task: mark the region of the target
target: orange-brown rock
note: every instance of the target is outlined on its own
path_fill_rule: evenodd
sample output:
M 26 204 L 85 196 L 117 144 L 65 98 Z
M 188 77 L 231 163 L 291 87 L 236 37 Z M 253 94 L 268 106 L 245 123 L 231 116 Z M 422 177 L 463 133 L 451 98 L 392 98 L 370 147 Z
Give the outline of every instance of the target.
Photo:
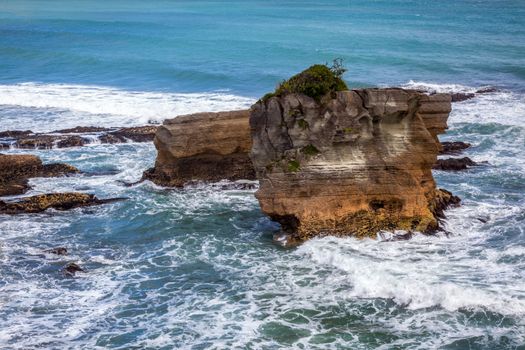
M 29 190 L 28 179 L 35 177 L 54 177 L 72 174 L 79 173 L 79 170 L 72 166 L 63 163 L 45 164 L 36 156 L 32 155 L 12 155 L 0 154 L 0 196 L 15 195 L 21 194 Z
M 180 187 L 189 182 L 198 181 L 214 182 L 224 179 L 230 180 L 249 179 L 255 179 L 255 173 L 249 157 L 252 142 L 250 137 L 249 118 L 249 110 L 213 113 L 203 113 L 181 116 L 165 121 L 157 130 L 154 142 L 158 152 L 155 167 L 146 171 L 144 177 L 159 185 Z
M 261 185 L 256 194 L 263 212 L 280 223 L 284 231 L 290 232 L 292 240 L 302 241 L 312 236 L 326 234 L 363 236 L 375 236 L 378 231 L 400 229 L 426 232 L 438 228 L 438 218 L 447 205 L 459 200 L 448 192 L 437 189 L 430 169 L 436 161 L 439 148 L 437 134 L 444 132 L 450 107 L 450 94 L 431 95 L 399 89 L 366 89 L 337 92 L 326 96 L 319 102 L 302 94 L 290 94 L 259 101 L 251 108 L 250 123 L 253 143 L 251 157 Z

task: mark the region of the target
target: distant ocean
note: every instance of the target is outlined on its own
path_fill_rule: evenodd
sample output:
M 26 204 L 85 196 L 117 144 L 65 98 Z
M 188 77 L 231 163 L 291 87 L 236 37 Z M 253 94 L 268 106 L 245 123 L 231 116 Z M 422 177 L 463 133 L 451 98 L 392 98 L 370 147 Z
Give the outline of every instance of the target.
M 494 87 L 498 91 L 453 104 L 448 133 L 441 140 L 459 140 L 474 144 L 464 155 L 489 164 L 459 173 L 434 172 L 438 185 L 462 197 L 464 206 L 449 211 L 445 227 L 449 234 L 432 237 L 419 235 L 410 241 L 396 242 L 334 238 L 315 239 L 291 250 L 282 249 L 272 243 L 272 235 L 278 227 L 261 213 L 251 190 L 224 190 L 212 185 L 198 185 L 183 191 L 161 188 L 147 182 L 135 187 L 124 187 L 121 181 L 135 181 L 155 161 L 154 145 L 133 143 L 31 151 L 47 162 L 68 162 L 84 171 L 101 175 L 32 180 L 31 194 L 64 191 L 84 191 L 104 197 L 129 197 L 129 200 L 94 208 L 16 217 L 0 216 L 0 349 L 525 349 L 525 2 L 501 0 L 248 1 L 0 0 L 0 130 L 48 131 L 80 125 L 107 126 L 145 125 L 188 113 L 246 108 L 284 79 L 313 64 L 342 58 L 348 71 L 344 77 L 350 87 L 399 86 L 447 92 L 473 92 L 482 87 Z M 89 270 L 76 279 L 63 277 L 59 269 L 72 260 Z M 68 246 L 70 256 L 54 256 L 41 251 L 56 246 Z M 1 152 L 15 154 L 29 151 L 12 149 Z

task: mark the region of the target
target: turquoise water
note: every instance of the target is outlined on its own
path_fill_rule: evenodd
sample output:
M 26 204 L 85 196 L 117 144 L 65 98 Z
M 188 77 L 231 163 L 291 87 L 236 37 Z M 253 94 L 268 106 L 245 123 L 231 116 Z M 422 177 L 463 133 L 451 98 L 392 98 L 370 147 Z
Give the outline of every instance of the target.
M 90 174 L 58 179 L 33 179 L 30 194 L 73 190 L 94 193 L 101 197 L 130 197 L 127 201 L 86 209 L 18 217 L 0 216 L 0 348 L 13 349 L 145 349 L 525 349 L 525 48 L 525 2 L 517 1 L 191 1 L 0 1 L 0 131 L 11 129 L 53 130 L 78 125 L 127 126 L 156 122 L 185 113 L 246 108 L 281 80 L 312 64 L 344 57 L 348 72 L 345 77 L 350 86 L 406 86 L 441 91 L 474 91 L 482 86 L 496 86 L 499 91 L 454 104 L 447 134 L 441 139 L 469 141 L 474 145 L 465 155 L 489 165 L 458 173 L 434 172 L 439 185 L 463 197 L 463 206 L 449 211 L 445 226 L 449 235 L 419 236 L 405 242 L 327 238 L 313 240 L 289 251 L 272 244 L 272 234 L 279 228 L 261 213 L 251 190 L 221 190 L 220 186 L 200 185 L 184 190 L 163 189 L 147 182 L 131 188 L 123 186 L 121 181 L 134 181 L 154 162 L 155 150 L 152 144 L 92 145 L 80 148 L 31 151 L 48 162 L 65 161 Z M 89 271 L 73 279 L 63 276 L 60 268 L 73 260 Z M 41 252 L 54 246 L 67 246 L 71 255 L 60 257 Z M 4 153 L 28 153 L 14 148 Z

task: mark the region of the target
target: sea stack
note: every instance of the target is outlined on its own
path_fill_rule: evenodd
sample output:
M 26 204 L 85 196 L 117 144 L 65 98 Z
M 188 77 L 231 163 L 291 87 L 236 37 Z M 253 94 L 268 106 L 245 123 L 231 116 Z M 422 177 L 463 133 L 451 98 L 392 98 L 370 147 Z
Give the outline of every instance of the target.
M 173 187 L 180 187 L 185 184 L 197 181 L 214 182 L 225 179 L 233 181 L 243 179 L 255 180 L 255 173 L 249 155 L 252 146 L 249 123 L 249 110 L 244 110 L 212 113 L 201 113 L 176 117 L 165 121 L 157 130 L 154 142 L 158 152 L 155 167 L 146 171 L 144 177 L 159 185 Z
M 250 110 L 250 124 L 253 144 L 250 155 L 261 185 L 256 193 L 263 212 L 279 223 L 292 241 L 301 241 L 317 235 L 352 235 L 358 237 L 374 237 L 378 231 L 399 229 L 427 232 L 438 228 L 438 219 L 446 205 L 459 200 L 447 191 L 437 189 L 431 170 L 436 161 L 440 146 L 436 136 L 444 131 L 451 106 L 450 94 L 427 94 L 395 88 L 382 89 L 342 90 L 336 89 L 314 97 L 284 89 L 278 94 L 270 94 L 256 103 Z

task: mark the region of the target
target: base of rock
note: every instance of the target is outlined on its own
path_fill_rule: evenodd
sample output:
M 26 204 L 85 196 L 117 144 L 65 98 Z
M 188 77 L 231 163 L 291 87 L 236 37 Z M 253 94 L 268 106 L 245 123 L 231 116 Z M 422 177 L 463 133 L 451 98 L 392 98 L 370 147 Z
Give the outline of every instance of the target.
M 235 153 L 224 156 L 212 154 L 208 154 L 185 158 L 178 159 L 168 166 L 160 168 L 151 168 L 145 171 L 143 175 L 143 179 L 149 180 L 160 186 L 173 187 L 181 187 L 193 181 L 216 182 L 223 180 L 235 181 L 244 179 L 251 180 L 255 180 L 255 173 L 249 156 L 245 153 Z

